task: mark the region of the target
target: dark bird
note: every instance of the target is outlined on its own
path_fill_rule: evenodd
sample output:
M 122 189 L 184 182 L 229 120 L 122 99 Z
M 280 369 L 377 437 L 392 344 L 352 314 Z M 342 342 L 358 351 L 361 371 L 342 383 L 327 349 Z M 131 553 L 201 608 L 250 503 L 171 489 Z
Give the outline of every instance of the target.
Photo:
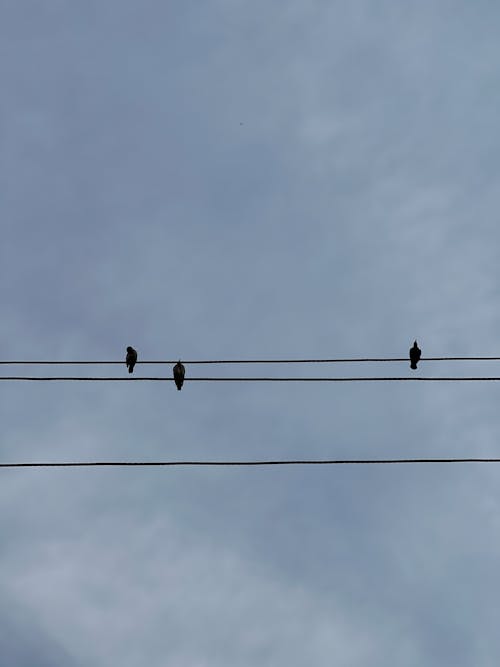
M 137 352 L 133 347 L 129 346 L 127 347 L 126 364 L 127 368 L 128 366 L 128 372 L 133 374 L 133 370 L 135 365 L 137 361 Z
M 410 366 L 413 370 L 417 369 L 417 364 L 421 357 L 421 349 L 418 347 L 416 339 L 412 347 L 409 351 L 410 361 Z
M 184 381 L 185 373 L 185 368 L 179 359 L 173 368 L 173 374 L 174 380 L 178 390 L 181 390 Z

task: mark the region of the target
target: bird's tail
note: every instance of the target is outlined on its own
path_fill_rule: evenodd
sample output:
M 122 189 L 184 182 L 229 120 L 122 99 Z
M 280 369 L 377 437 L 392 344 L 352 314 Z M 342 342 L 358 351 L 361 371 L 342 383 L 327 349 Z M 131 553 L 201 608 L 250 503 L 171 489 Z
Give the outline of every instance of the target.
M 415 362 L 411 362 L 410 365 L 411 369 L 416 370 L 417 368 L 417 364 Z
M 129 373 L 133 373 L 133 365 L 129 365 L 128 370 Z

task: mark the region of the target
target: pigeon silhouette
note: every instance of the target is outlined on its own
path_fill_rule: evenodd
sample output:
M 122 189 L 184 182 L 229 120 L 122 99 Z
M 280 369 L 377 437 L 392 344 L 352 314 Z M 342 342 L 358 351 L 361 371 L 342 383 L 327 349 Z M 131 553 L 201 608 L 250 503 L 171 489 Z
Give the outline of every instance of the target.
M 173 368 L 173 374 L 174 380 L 178 390 L 180 391 L 183 385 L 185 374 L 185 368 L 180 359 Z
M 417 369 L 417 364 L 421 357 L 421 349 L 418 347 L 416 339 L 412 347 L 409 351 L 410 361 L 410 365 L 411 369 Z
M 135 365 L 137 361 L 137 352 L 133 347 L 129 346 L 127 347 L 126 364 L 127 368 L 128 366 L 128 372 L 133 374 L 133 370 Z

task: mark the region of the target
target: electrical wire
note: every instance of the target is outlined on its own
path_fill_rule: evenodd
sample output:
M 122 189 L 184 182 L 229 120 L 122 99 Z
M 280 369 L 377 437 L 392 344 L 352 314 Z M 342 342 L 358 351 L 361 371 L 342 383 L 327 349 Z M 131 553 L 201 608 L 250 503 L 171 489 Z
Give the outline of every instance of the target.
M 214 360 L 182 360 L 184 364 L 279 364 L 304 364 L 378 362 L 408 362 L 410 357 L 374 357 L 369 358 L 293 359 L 236 359 Z M 91 361 L 83 360 L 66 361 L 20 360 L 0 360 L 0 365 L 125 365 L 125 361 L 117 361 L 95 360 Z M 500 361 L 500 356 L 471 356 L 447 357 L 422 357 L 419 362 L 430 361 Z M 136 364 L 171 365 L 176 363 L 178 359 L 173 360 L 149 360 L 137 361 Z
M 389 377 L 197 377 L 185 378 L 183 382 L 330 382 L 334 383 L 357 382 L 479 382 L 493 382 L 500 381 L 500 376 L 480 377 L 466 377 L 462 376 L 452 377 L 404 377 L 393 376 Z M 54 381 L 107 382 L 174 382 L 173 378 L 157 376 L 153 377 L 90 377 L 68 376 L 0 376 L 0 381 L 28 381 L 39 382 Z
M 500 458 L 492 457 L 485 458 L 475 457 L 473 458 L 418 458 L 396 459 L 320 459 L 316 460 L 306 459 L 284 460 L 231 460 L 211 461 L 195 460 L 173 461 L 98 461 L 76 462 L 48 462 L 0 463 L 0 468 L 50 468 L 73 467 L 199 467 L 203 466 L 210 467 L 248 467 L 273 466 L 336 465 L 374 465 L 419 464 L 486 463 L 500 463 Z

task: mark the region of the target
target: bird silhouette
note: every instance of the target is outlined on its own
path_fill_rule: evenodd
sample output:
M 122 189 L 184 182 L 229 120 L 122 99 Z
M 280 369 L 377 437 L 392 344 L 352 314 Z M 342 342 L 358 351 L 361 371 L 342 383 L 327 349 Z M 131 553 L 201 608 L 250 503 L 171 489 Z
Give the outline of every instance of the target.
M 129 346 L 127 347 L 126 364 L 127 368 L 128 366 L 128 372 L 133 374 L 133 370 L 135 365 L 137 361 L 137 352 L 133 347 Z
M 416 339 L 412 347 L 409 351 L 410 361 L 410 366 L 413 370 L 417 369 L 417 364 L 421 357 L 421 349 L 418 347 Z
M 180 360 L 173 366 L 173 374 L 174 380 L 178 390 L 181 390 L 184 381 L 185 373 L 185 368 Z

